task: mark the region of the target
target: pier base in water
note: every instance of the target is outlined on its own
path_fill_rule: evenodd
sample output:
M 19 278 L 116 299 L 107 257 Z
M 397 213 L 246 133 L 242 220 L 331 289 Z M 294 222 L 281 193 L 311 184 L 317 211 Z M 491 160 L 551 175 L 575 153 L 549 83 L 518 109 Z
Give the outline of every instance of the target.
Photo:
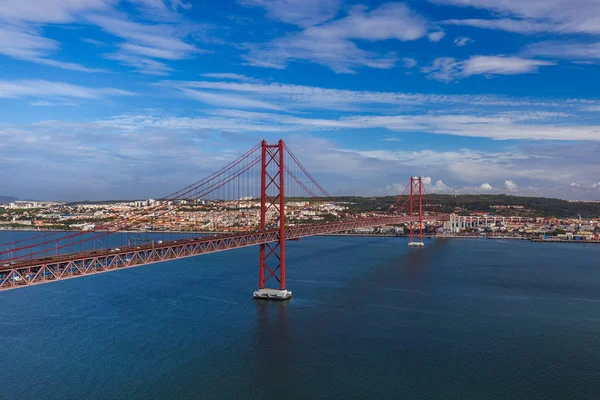
M 291 299 L 292 295 L 292 292 L 287 290 L 272 289 L 268 289 L 260 289 L 255 291 L 253 295 L 254 299 L 273 300 L 283 301 Z
M 424 243 L 422 242 L 409 242 L 408 245 L 410 247 L 420 247 L 420 248 L 424 247 Z

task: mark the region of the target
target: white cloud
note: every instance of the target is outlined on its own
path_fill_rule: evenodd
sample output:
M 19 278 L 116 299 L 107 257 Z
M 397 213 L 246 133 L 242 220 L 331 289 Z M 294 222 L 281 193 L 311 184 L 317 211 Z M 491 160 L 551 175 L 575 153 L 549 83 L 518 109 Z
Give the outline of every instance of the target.
M 597 197 L 597 188 L 591 188 L 600 173 L 600 165 L 595 162 L 600 145 L 588 142 L 579 145 L 571 143 L 550 146 L 546 143 L 515 148 L 509 152 L 468 149 L 444 151 L 430 149 L 414 151 L 409 150 L 393 151 L 388 148 L 394 144 L 385 144 L 381 150 L 354 150 L 341 147 L 332 140 L 313 137 L 304 129 L 291 130 L 282 127 L 275 121 L 258 121 L 250 118 L 202 115 L 187 117 L 143 115 L 124 115 L 88 122 L 44 121 L 28 125 L 0 127 L 0 148 L 7 185 L 29 196 L 63 198 L 131 196 L 159 196 L 210 173 L 227 159 L 234 158 L 264 138 L 272 142 L 282 137 L 307 168 L 330 190 L 342 194 L 377 194 L 376 190 L 399 180 L 398 170 L 403 177 L 422 175 L 429 191 L 447 192 L 453 188 L 470 188 L 468 192 L 482 192 L 478 182 L 485 182 L 508 191 L 502 184 L 507 175 L 519 180 L 518 194 L 582 197 Z M 590 192 L 565 192 L 564 181 L 585 183 Z M 80 160 L 82 168 L 75 171 L 66 167 Z M 102 182 L 110 182 L 110 188 L 97 180 L 104 175 Z M 160 157 L 162 162 L 157 165 L 155 157 Z M 43 161 L 46 168 L 36 168 Z M 228 147 L 223 151 L 224 142 Z
M 533 20 L 500 19 L 499 19 L 453 19 L 442 21 L 443 24 L 462 26 L 468 26 L 480 28 L 500 30 L 516 33 L 531 34 L 546 32 L 559 29 L 558 26 L 544 22 L 537 22 Z
M 461 47 L 465 46 L 470 43 L 474 41 L 473 40 L 467 37 L 457 37 L 453 42 L 456 46 Z
M 59 43 L 54 40 L 45 38 L 41 36 L 39 29 L 5 24 L 0 24 L 0 52 L 5 55 L 21 59 L 33 59 L 40 58 L 59 48 Z
M 85 72 L 106 72 L 100 69 L 89 68 L 79 64 L 58 61 L 47 58 L 59 49 L 60 45 L 57 41 L 43 37 L 39 28 L 20 24 L 3 24 L 0 18 L 0 54 L 2 54 L 16 59 L 59 68 L 67 70 L 71 70 Z
M 568 42 L 546 41 L 532 44 L 528 46 L 524 49 L 524 54 L 535 56 L 545 56 L 575 60 L 600 60 L 600 42 L 588 43 Z
M 428 39 L 433 42 L 438 42 L 445 36 L 445 32 L 441 31 L 438 31 L 428 34 Z
M 521 139 L 530 140 L 600 140 L 600 126 L 587 123 L 578 114 L 582 107 L 590 107 L 596 102 L 579 99 L 560 101 L 487 96 L 474 96 L 396 93 L 339 90 L 297 85 L 214 81 L 164 81 L 156 86 L 178 91 L 184 96 L 197 96 L 198 100 L 209 104 L 213 101 L 221 107 L 288 111 L 294 114 L 255 112 L 235 110 L 205 110 L 215 117 L 231 118 L 281 131 L 304 131 L 337 130 L 343 132 L 366 129 L 384 129 L 395 132 L 481 137 L 497 140 Z M 310 112 L 330 109 L 339 111 L 336 116 L 314 117 Z
M 40 64 L 54 67 L 66 70 L 84 72 L 88 73 L 109 72 L 103 69 L 89 68 L 84 66 L 80 64 L 74 63 L 64 62 L 43 58 L 32 58 L 30 59 L 25 59 L 25 60 Z
M 499 15 L 505 18 L 489 20 L 464 20 L 462 24 L 494 29 L 500 29 L 513 32 L 526 33 L 548 32 L 561 33 L 580 33 L 596 35 L 600 33 L 600 26 L 597 22 L 600 18 L 600 3 L 595 0 L 505 0 L 428 0 L 434 3 L 467 6 L 489 10 L 495 15 Z
M 260 82 L 259 80 L 245 75 L 234 73 L 205 73 L 201 75 L 208 78 L 228 80 L 253 83 Z
M 129 0 L 129 2 L 136 4 L 141 7 L 141 10 L 152 15 L 153 14 L 160 17 L 171 16 L 179 10 L 177 9 L 188 10 L 192 8 L 192 4 L 186 2 L 182 0 Z
M 304 108 L 346 110 L 364 110 L 368 108 L 380 107 L 411 106 L 427 105 L 428 107 L 443 105 L 464 105 L 470 108 L 477 106 L 520 107 L 559 107 L 563 109 L 568 105 L 562 100 L 507 97 L 492 95 L 447 95 L 394 92 L 359 91 L 324 88 L 320 87 L 273 83 L 260 83 L 200 81 L 163 81 L 160 85 L 168 87 L 212 90 L 249 95 L 262 100 L 280 103 L 284 102 L 288 108 Z M 580 101 L 574 99 L 570 104 L 574 106 L 579 105 Z
M 177 51 L 171 48 L 161 47 L 153 47 L 143 46 L 131 43 L 125 43 L 119 46 L 121 50 L 126 53 L 136 54 L 142 56 L 142 57 L 155 58 L 167 60 L 178 60 L 187 57 L 187 54 L 184 52 Z
M 101 41 L 89 38 L 81 38 L 80 40 L 85 43 L 91 44 L 97 47 L 100 47 L 107 46 L 107 44 Z
M 125 50 L 138 55 L 164 59 L 182 59 L 200 51 L 198 48 L 183 41 L 180 39 L 188 32 L 180 32 L 175 26 L 168 24 L 144 24 L 132 22 L 123 19 L 107 16 L 94 15 L 86 18 L 91 22 L 100 27 L 104 30 L 116 36 L 129 40 L 131 43 L 125 43 Z
M 504 185 L 505 189 L 510 192 L 516 191 L 518 188 L 516 184 L 510 180 L 505 180 Z
M 105 54 L 105 58 L 112 60 L 118 61 L 125 65 L 133 67 L 137 72 L 149 75 L 166 76 L 170 74 L 173 70 L 172 68 L 164 63 L 145 57 L 119 52 L 115 53 Z
M 536 73 L 540 66 L 551 66 L 556 65 L 554 62 L 517 57 L 499 56 L 473 56 L 468 59 L 463 61 L 458 61 L 453 58 L 437 58 L 430 66 L 422 68 L 422 72 L 426 73 L 430 78 L 447 82 L 475 75 L 510 75 L 532 73 Z
M 182 89 L 182 92 L 189 98 L 214 106 L 230 108 L 253 109 L 262 109 L 282 111 L 284 108 L 275 104 L 231 94 L 222 94 L 210 92 L 187 89 Z
M 450 57 L 441 57 L 434 60 L 431 65 L 421 68 L 421 72 L 427 74 L 429 78 L 446 82 L 452 81 L 460 77 L 462 73 L 462 69 L 465 63 L 458 61 L 454 58 Z
M 445 191 L 449 188 L 448 187 L 442 180 L 437 180 L 435 184 L 431 189 L 430 191 L 434 193 Z
M 63 23 L 74 22 L 78 16 L 86 12 L 92 11 L 96 12 L 109 10 L 113 2 L 105 0 L 46 0 L 42 1 L 36 0 L 2 0 L 0 11 L 0 20 L 25 21 L 39 23 Z
M 171 72 L 171 68 L 159 60 L 170 60 L 168 61 L 187 59 L 199 54 L 208 52 L 185 42 L 185 38 L 199 28 L 191 24 L 187 29 L 180 24 L 150 23 L 138 23 L 111 16 L 101 15 L 87 16 L 87 20 L 111 34 L 127 40 L 119 46 L 119 51 L 105 55 L 106 58 L 119 61 L 123 64 L 134 67 L 139 72 L 155 75 L 166 75 Z
M 418 63 L 414 58 L 406 57 L 402 59 L 403 64 L 405 68 L 412 68 L 416 66 L 417 66 Z
M 72 102 L 67 101 L 65 102 L 52 102 L 44 100 L 40 100 L 29 103 L 33 106 L 44 107 L 66 106 L 76 106 L 79 104 Z
M 22 80 L 20 81 L 0 81 L 0 98 L 21 98 L 25 97 L 42 98 L 68 98 L 91 99 L 97 99 L 110 96 L 131 96 L 133 93 L 123 90 L 112 88 L 97 88 L 85 87 L 62 82 L 49 81 L 43 80 Z
M 400 115 L 378 116 L 350 116 L 338 119 L 305 118 L 296 116 L 227 110 L 217 111 L 217 115 L 237 118 L 252 121 L 256 123 L 277 124 L 281 130 L 324 130 L 372 129 L 379 128 L 402 132 L 413 132 L 471 137 L 482 137 L 497 140 L 519 139 L 538 140 L 600 140 L 600 126 L 584 126 L 580 125 L 564 126 L 558 126 L 554 124 L 528 124 L 522 122 L 531 119 L 526 116 L 502 115 L 483 117 L 471 115 Z
M 480 185 L 480 189 L 485 191 L 489 191 L 493 189 L 491 185 L 489 183 L 485 183 Z
M 256 6 L 264 8 L 268 11 L 267 16 L 271 18 L 280 20 L 283 22 L 305 27 L 319 24 L 335 17 L 342 4 L 343 0 L 239 0 L 240 4 L 251 6 Z
M 422 177 L 422 181 L 425 191 L 424 189 L 425 192 L 434 193 L 439 193 L 447 190 L 448 186 L 441 180 L 437 180 L 434 185 L 433 182 L 432 178 L 428 176 L 425 177 Z
M 538 71 L 538 67 L 543 66 L 551 66 L 556 64 L 548 61 L 527 59 L 516 57 L 490 56 L 473 56 L 466 61 L 462 72 L 467 76 L 485 74 L 500 74 L 505 75 L 529 73 L 533 73 Z
M 574 182 L 569 185 L 572 187 L 581 187 L 581 185 L 577 183 Z
M 206 52 L 186 42 L 186 38 L 201 29 L 200 25 L 183 22 L 177 13 L 177 9 L 188 9 L 189 5 L 179 0 L 171 0 L 167 3 L 160 0 L 128 0 L 136 4 L 143 17 L 162 22 L 158 23 L 132 22 L 126 19 L 126 15 L 115 10 L 119 0 L 46 0 L 41 2 L 32 0 L 3 0 L 0 9 L 0 53 L 17 59 L 68 70 L 84 72 L 107 72 L 101 69 L 91 68 L 78 64 L 48 58 L 60 49 L 60 42 L 43 36 L 45 25 L 62 24 L 96 25 L 109 33 L 127 40 L 119 45 L 119 50 L 115 53 L 108 54 L 107 58 L 132 66 L 143 72 L 155 74 L 167 74 L 171 69 L 157 60 L 178 60 L 188 58 Z M 86 42 L 99 47 L 105 44 L 94 39 L 82 38 Z
M 346 17 L 309 27 L 298 33 L 292 33 L 260 46 L 248 45 L 250 50 L 245 58 L 249 65 L 281 69 L 285 68 L 288 62 L 296 60 L 306 60 L 324 65 L 338 73 L 354 73 L 356 68 L 365 67 L 380 69 L 388 69 L 396 65 L 397 57 L 394 53 L 382 54 L 360 48 L 354 41 L 361 40 L 370 42 L 394 39 L 401 41 L 410 41 L 422 38 L 428 34 L 429 24 L 426 19 L 417 14 L 401 3 L 387 3 L 368 12 L 364 6 L 356 6 L 350 9 Z

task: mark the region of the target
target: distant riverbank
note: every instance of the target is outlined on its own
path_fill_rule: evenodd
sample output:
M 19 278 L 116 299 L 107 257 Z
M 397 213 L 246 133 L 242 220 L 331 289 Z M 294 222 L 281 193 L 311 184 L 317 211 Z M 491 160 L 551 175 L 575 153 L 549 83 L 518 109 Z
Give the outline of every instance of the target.
M 503 240 L 527 240 L 532 242 L 555 243 L 583 243 L 592 244 L 590 243 L 600 244 L 600 240 L 571 240 L 549 239 L 544 239 L 521 236 L 499 236 L 491 235 L 487 236 L 469 235 L 459 235 L 455 234 L 451 235 L 444 234 L 442 235 L 424 235 L 423 239 L 480 239 Z M 206 236 L 215 235 L 223 235 L 239 233 L 241 232 L 233 232 L 221 231 L 217 232 L 211 231 L 116 231 L 112 233 L 143 234 L 171 234 L 202 235 Z M 376 234 L 372 233 L 330 233 L 328 234 L 313 235 L 322 237 L 331 236 L 364 237 L 390 237 L 407 238 L 410 236 L 406 234 L 399 235 L 391 233 Z M 0 228 L 0 231 L 13 232 L 82 232 L 95 232 L 93 231 L 56 230 L 35 229 L 12 229 Z

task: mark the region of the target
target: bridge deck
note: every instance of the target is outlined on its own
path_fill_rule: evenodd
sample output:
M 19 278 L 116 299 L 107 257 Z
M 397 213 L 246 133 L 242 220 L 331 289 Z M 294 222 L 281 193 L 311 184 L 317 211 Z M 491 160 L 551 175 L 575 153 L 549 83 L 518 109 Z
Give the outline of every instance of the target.
M 279 230 L 275 229 L 267 231 L 177 240 L 111 249 L 73 253 L 24 261 L 0 267 L 0 290 L 17 288 L 128 268 L 223 251 L 277 241 L 279 237 Z M 286 239 L 291 239 L 363 228 L 412 222 L 418 222 L 420 217 L 396 216 L 366 219 L 358 219 L 350 221 L 291 227 L 285 230 Z M 425 216 L 423 221 L 446 221 L 446 217 Z

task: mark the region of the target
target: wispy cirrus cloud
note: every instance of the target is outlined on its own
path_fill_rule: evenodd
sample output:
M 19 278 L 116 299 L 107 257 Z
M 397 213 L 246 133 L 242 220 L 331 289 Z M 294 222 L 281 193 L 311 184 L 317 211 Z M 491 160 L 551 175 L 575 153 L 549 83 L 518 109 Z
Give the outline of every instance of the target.
M 545 143 L 514 147 L 510 150 L 479 150 L 467 147 L 454 150 L 446 150 L 426 147 L 415 151 L 390 148 L 391 144 L 369 149 L 349 147 L 334 140 L 320 138 L 306 132 L 313 130 L 296 119 L 288 121 L 265 117 L 261 119 L 251 113 L 239 114 L 225 113 L 192 117 L 184 117 L 141 115 L 120 115 L 110 118 L 85 122 L 46 121 L 25 125 L 0 127 L 0 151 L 8 179 L 5 183 L 27 196 L 64 199 L 106 198 L 117 189 L 123 197 L 160 196 L 211 172 L 226 159 L 233 157 L 266 136 L 269 141 L 283 136 L 303 164 L 336 194 L 398 194 L 390 190 L 378 193 L 377 187 L 384 188 L 397 180 L 397 171 L 431 177 L 429 189 L 439 191 L 464 190 L 468 192 L 506 192 L 578 198 L 600 195 L 599 187 L 595 187 L 600 166 L 594 162 L 599 146 L 598 141 L 578 144 L 552 145 Z M 67 164 L 82 160 L 82 168 L 74 173 Z M 244 132 L 235 142 L 227 139 L 228 132 Z M 579 182 L 580 188 L 564 188 L 563 182 Z M 44 170 L 34 167 L 43 161 L 45 166 Z M 539 188 L 534 194 L 528 188 L 533 186 Z M 222 148 L 225 143 L 230 151 L 223 153 Z M 580 168 L 582 160 L 588 164 L 587 168 Z M 511 182 L 514 186 L 505 187 L 505 181 Z M 156 157 L 160 157 L 162 163 L 155 163 Z M 11 174 L 18 169 L 20 174 Z
M 60 42 L 44 37 L 41 26 L 45 24 L 75 23 L 82 15 L 88 12 L 97 12 L 109 10 L 112 5 L 110 1 L 104 0 L 77 1 L 71 0 L 50 0 L 42 2 L 31 0 L 4 0 L 0 8 L 0 53 L 13 58 L 63 69 L 84 72 L 104 72 L 100 69 L 87 67 L 81 64 L 61 61 L 49 58 L 60 49 Z
M 555 62 L 543 60 L 530 59 L 512 56 L 473 56 L 466 60 L 460 61 L 450 57 L 442 58 L 438 58 L 429 66 L 422 68 L 422 72 L 426 73 L 430 78 L 446 82 L 469 77 L 475 75 L 483 75 L 487 76 L 498 75 L 511 75 L 533 73 L 538 72 L 539 67 L 556 65 Z
M 279 20 L 283 22 L 304 27 L 316 25 L 331 19 L 338 13 L 343 3 L 343 0 L 238 0 L 243 5 L 261 7 L 267 10 L 267 16 L 273 19 Z
M 531 44 L 526 47 L 524 54 L 530 56 L 544 56 L 554 58 L 574 60 L 600 60 L 600 44 L 597 39 L 600 35 L 600 2 L 593 0 L 506 0 L 502 1 L 488 0 L 428 0 L 435 3 L 466 7 L 473 7 L 490 11 L 491 18 L 480 18 L 452 19 L 441 21 L 442 25 L 466 26 L 487 29 L 498 30 L 527 35 L 536 35 L 545 34 L 555 36 L 570 36 L 566 41 L 554 40 Z M 581 36 L 586 35 L 596 39 L 592 41 Z
M 463 137 L 475 137 L 496 140 L 513 140 L 517 139 L 528 140 L 581 141 L 600 141 L 600 125 L 580 125 L 573 123 L 557 125 L 550 123 L 552 116 L 540 121 L 537 115 L 502 114 L 485 116 L 469 115 L 394 115 L 372 116 L 352 115 L 341 118 L 314 118 L 276 113 L 221 109 L 212 111 L 208 110 L 202 115 L 194 117 L 177 117 L 161 118 L 148 115 L 124 116 L 97 122 L 114 128 L 136 130 L 142 127 L 148 128 L 180 129 L 204 131 L 216 131 L 236 133 L 253 132 L 278 132 L 282 133 L 301 132 L 337 131 L 346 132 L 354 130 L 381 129 L 399 133 L 447 135 Z
M 203 90 L 242 95 L 256 99 L 283 104 L 290 109 L 330 109 L 342 111 L 370 110 L 384 108 L 390 108 L 394 109 L 400 106 L 419 107 L 417 106 L 438 107 L 450 105 L 458 106 L 463 105 L 470 107 L 480 106 L 515 107 L 565 107 L 565 103 L 561 100 L 491 95 L 457 95 L 370 91 L 366 90 L 358 91 L 289 84 L 238 81 L 237 81 L 162 81 L 159 86 L 180 90 L 185 89 Z M 574 106 L 581 102 L 577 99 L 573 99 L 570 103 Z M 596 103 L 590 104 L 585 100 L 584 106 L 592 106 Z
M 439 41 L 444 33 L 432 28 L 427 20 L 402 3 L 386 3 L 370 11 L 365 6 L 356 6 L 350 9 L 345 17 L 319 24 L 308 26 L 300 32 L 288 34 L 282 37 L 261 45 L 246 45 L 249 51 L 245 58 L 248 64 L 254 66 L 283 69 L 292 61 L 307 61 L 324 65 L 338 73 L 355 73 L 357 68 L 365 67 L 379 69 L 388 69 L 396 65 L 398 58 L 394 52 L 382 54 L 360 48 L 356 41 L 367 41 L 374 42 L 386 40 L 411 41 L 420 39 L 432 33 L 430 40 Z
M 178 25 L 159 23 L 142 23 L 132 22 L 120 17 L 97 15 L 87 16 L 87 20 L 113 35 L 123 38 L 126 42 L 119 44 L 116 52 L 106 54 L 107 58 L 119 61 L 124 64 L 133 67 L 140 72 L 155 75 L 167 75 L 172 69 L 163 62 L 163 60 L 169 61 L 186 59 L 198 54 L 208 53 L 206 51 L 184 41 L 186 37 L 194 32 L 197 27 L 188 25 L 188 29 L 183 29 Z
M 115 2 L 110 0 L 47 0 L 43 1 L 33 0 L 3 0 L 0 10 L 0 20 L 25 21 L 39 23 L 62 23 L 75 22 L 82 15 L 91 11 L 98 12 L 110 10 Z
M 312 171 L 318 171 L 323 174 L 336 175 L 351 173 L 357 190 L 365 190 L 370 186 L 372 194 L 373 183 L 378 183 L 382 188 L 377 194 L 393 195 L 403 192 L 406 182 L 392 184 L 388 182 L 397 182 L 396 170 L 405 171 L 408 176 L 416 174 L 423 176 L 429 190 L 448 192 L 456 190 L 462 193 L 510 193 L 524 195 L 547 196 L 566 198 L 587 198 L 596 199 L 600 194 L 600 186 L 595 179 L 600 167 L 597 163 L 591 163 L 590 170 L 582 170 L 575 159 L 564 159 L 565 150 L 569 155 L 578 153 L 581 159 L 592 160 L 599 145 L 584 143 L 576 145 L 569 144 L 554 146 L 545 144 L 524 146 L 507 151 L 487 151 L 465 148 L 449 151 L 430 149 L 414 151 L 379 149 L 371 150 L 344 148 L 331 141 L 309 137 L 305 139 L 307 149 L 295 150 L 310 167 Z M 573 188 L 563 183 L 574 181 L 583 182 L 579 188 Z M 335 166 L 328 170 L 326 160 L 335 160 Z M 559 171 L 554 168 L 557 162 L 565 167 Z M 371 184 L 366 183 L 370 178 Z
M 49 107 L 68 106 L 78 106 L 78 104 L 72 101 L 57 102 L 53 102 L 45 100 L 39 100 L 29 103 L 33 106 L 38 107 Z
M 157 86 L 175 91 L 212 107 L 203 110 L 212 118 L 188 119 L 186 123 L 199 123 L 199 128 L 210 129 L 207 125 L 217 121 L 220 125 L 227 121 L 227 130 L 236 131 L 239 123 L 239 132 L 256 130 L 290 132 L 303 130 L 312 131 L 344 131 L 381 129 L 400 133 L 405 132 L 485 138 L 496 140 L 581 140 L 600 141 L 600 129 L 596 120 L 583 110 L 598 106 L 598 102 L 585 99 L 554 100 L 550 99 L 534 99 L 481 95 L 446 95 L 386 92 L 354 91 L 264 82 L 254 83 L 234 81 L 163 81 Z M 491 69 L 482 67 L 469 66 L 469 73 L 482 73 Z M 339 115 L 324 117 L 321 113 L 323 109 L 336 110 Z M 514 73 L 503 69 L 502 73 Z M 496 65 L 492 71 L 498 72 Z
M 63 69 L 90 73 L 97 72 L 106 72 L 105 70 L 94 68 L 90 68 L 80 64 L 55 60 L 48 58 L 59 50 L 60 45 L 57 41 L 43 37 L 41 29 L 37 27 L 21 23 L 15 24 L 11 24 L 3 23 L 0 19 L 0 54 L 16 59 Z
M 44 27 L 48 25 L 61 26 L 58 24 L 94 25 L 113 35 L 126 40 L 118 45 L 117 51 L 107 54 L 107 58 L 132 67 L 141 72 L 158 75 L 167 75 L 172 69 L 163 62 L 186 59 L 207 52 L 187 42 L 189 37 L 207 28 L 199 24 L 183 21 L 177 11 L 190 9 L 191 5 L 179 0 L 129 0 L 147 20 L 143 22 L 134 22 L 129 20 L 130 16 L 117 10 L 117 6 L 126 2 L 115 0 L 92 0 L 88 1 L 68 0 L 51 0 L 42 2 L 29 0 L 20 1 L 12 0 L 5 0 L 0 8 L 0 53 L 13 58 L 67 70 L 86 72 L 107 72 L 101 69 L 91 68 L 80 64 L 54 59 L 61 47 L 61 42 L 44 36 Z M 97 46 L 106 44 L 95 39 L 86 38 L 81 39 Z
M 456 37 L 453 42 L 456 46 L 461 47 L 463 47 L 473 42 L 473 39 L 471 39 L 467 37 Z
M 230 108 L 247 109 L 262 109 L 280 111 L 286 110 L 285 108 L 279 105 L 260 100 L 250 98 L 234 94 L 217 93 L 213 92 L 188 89 L 182 89 L 183 94 L 190 98 L 213 106 Z
M 443 21 L 440 23 L 446 25 L 465 26 L 495 30 L 500 30 L 514 33 L 527 34 L 534 34 L 559 30 L 560 26 L 554 23 L 542 22 L 531 20 L 527 20 L 509 19 L 506 18 L 502 19 L 452 19 Z
M 451 20 L 446 22 L 459 25 L 467 25 L 484 28 L 497 29 L 521 33 L 532 33 L 547 32 L 568 34 L 579 33 L 594 35 L 600 34 L 600 26 L 598 22 L 600 15 L 600 3 L 594 0 L 505 0 L 501 1 L 493 0 L 428 0 L 433 3 L 476 8 L 487 10 L 503 17 L 499 18 Z
M 201 76 L 208 78 L 227 80 L 255 83 L 260 82 L 260 80 L 255 78 L 250 77 L 242 74 L 234 73 L 205 73 Z
M 592 60 L 597 62 L 600 61 L 600 42 L 585 42 L 587 43 L 568 41 L 545 41 L 543 42 L 534 43 L 525 47 L 523 51 L 524 54 L 534 56 L 542 56 L 573 60 Z
M 0 81 L 0 98 L 60 98 L 83 99 L 98 99 L 111 96 L 134 96 L 132 92 L 114 88 L 101 87 L 97 88 L 87 87 L 61 82 L 42 80 L 21 80 L 19 81 Z

